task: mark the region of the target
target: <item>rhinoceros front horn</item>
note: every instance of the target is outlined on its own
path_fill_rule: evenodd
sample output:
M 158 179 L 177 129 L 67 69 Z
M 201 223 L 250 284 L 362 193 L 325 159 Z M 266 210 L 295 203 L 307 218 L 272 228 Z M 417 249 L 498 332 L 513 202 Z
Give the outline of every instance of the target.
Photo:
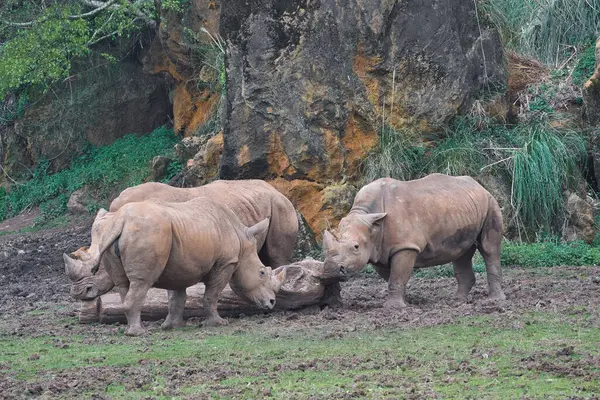
M 287 268 L 285 267 L 279 267 L 273 271 L 272 277 L 273 281 L 273 289 L 275 293 L 278 293 L 281 287 L 285 281 L 287 277 Z
M 71 281 L 75 281 L 79 280 L 85 276 L 83 263 L 81 261 L 71 258 L 68 254 L 63 253 L 63 258 L 65 265 L 65 272 Z

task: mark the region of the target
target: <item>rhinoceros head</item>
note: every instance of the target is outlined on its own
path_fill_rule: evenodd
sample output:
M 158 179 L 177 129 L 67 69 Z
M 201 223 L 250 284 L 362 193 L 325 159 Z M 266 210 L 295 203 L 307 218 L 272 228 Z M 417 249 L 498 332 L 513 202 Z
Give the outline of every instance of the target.
M 247 301 L 254 303 L 262 308 L 268 309 L 272 309 L 275 304 L 277 294 L 286 278 L 286 268 L 279 268 L 274 271 L 269 267 L 264 266 L 258 256 L 257 251 L 257 238 L 265 235 L 269 226 L 269 219 L 266 219 L 251 227 L 246 228 L 241 239 L 241 248 L 238 263 L 238 267 L 234 273 L 229 284 L 234 292 Z
M 70 254 L 63 254 L 63 258 L 65 265 L 65 272 L 72 282 L 70 293 L 72 297 L 78 300 L 91 300 L 111 290 L 114 285 L 113 281 L 104 270 L 99 271 L 96 275 L 92 274 L 91 269 L 87 262 L 91 257 L 88 252 L 86 246 Z
M 368 262 L 374 249 L 374 240 L 377 235 L 379 227 L 378 222 L 386 216 L 386 213 L 375 213 L 371 214 L 349 214 L 341 220 L 335 235 L 326 230 L 323 235 L 323 248 L 325 255 L 323 271 L 323 278 L 328 278 L 344 280 L 349 275 L 359 272 Z

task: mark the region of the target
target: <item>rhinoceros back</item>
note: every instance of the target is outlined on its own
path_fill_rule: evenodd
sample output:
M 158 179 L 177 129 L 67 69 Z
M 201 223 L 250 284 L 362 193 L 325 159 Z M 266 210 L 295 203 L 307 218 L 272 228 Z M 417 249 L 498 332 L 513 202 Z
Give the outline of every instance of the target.
M 496 212 L 498 208 L 496 201 L 480 184 L 470 177 L 455 177 L 439 174 L 433 174 L 420 179 L 411 181 L 399 181 L 388 178 L 378 180 L 363 188 L 356 197 L 353 210 L 364 210 L 368 212 L 386 212 L 387 216 L 384 222 L 382 250 L 384 257 L 388 257 L 398 251 L 406 249 L 413 249 L 419 253 L 416 263 L 416 267 L 437 265 L 453 261 L 476 243 L 479 237 L 490 212 Z

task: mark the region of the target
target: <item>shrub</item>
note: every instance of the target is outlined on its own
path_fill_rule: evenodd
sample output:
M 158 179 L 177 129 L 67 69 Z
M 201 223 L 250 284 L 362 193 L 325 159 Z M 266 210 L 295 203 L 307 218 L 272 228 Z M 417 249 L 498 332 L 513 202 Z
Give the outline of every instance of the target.
M 526 244 L 504 243 L 502 250 L 502 256 L 501 260 L 503 266 L 540 267 L 548 267 L 560 265 L 579 266 L 588 266 L 600 264 L 600 248 L 586 244 L 582 242 L 575 242 L 567 244 L 554 241 Z
M 582 161 L 585 154 L 585 142 L 583 138 L 571 132 L 563 134 L 549 128 L 546 124 L 537 121 L 525 129 L 521 128 L 525 133 L 524 142 L 519 149 L 515 150 L 512 160 L 512 191 L 511 195 L 516 213 L 525 227 L 536 230 L 543 229 L 552 230 L 553 221 L 563 213 L 563 189 L 572 188 L 579 179 L 578 168 Z

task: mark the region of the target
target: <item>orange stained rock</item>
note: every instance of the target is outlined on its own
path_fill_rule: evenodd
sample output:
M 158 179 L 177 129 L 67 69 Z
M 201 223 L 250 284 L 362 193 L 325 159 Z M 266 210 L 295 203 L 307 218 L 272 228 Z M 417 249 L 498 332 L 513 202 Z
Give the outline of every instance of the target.
M 377 134 L 367 121 L 361 119 L 356 114 L 352 113 L 347 123 L 346 132 L 343 138 L 343 144 L 346 150 L 346 162 L 345 175 L 349 177 L 358 177 L 359 167 L 370 151 L 377 145 L 378 139 Z
M 267 159 L 269 171 L 276 176 L 282 176 L 295 174 L 296 170 L 291 164 L 288 156 L 285 151 L 281 142 L 281 138 L 277 132 L 272 132 L 269 136 L 269 147 L 267 155 Z
M 237 156 L 238 166 L 242 166 L 246 164 L 250 161 L 250 153 L 248 145 L 244 145 L 240 150 Z
M 209 139 L 206 146 L 206 150 L 204 158 L 205 165 L 212 165 L 215 167 L 215 171 L 218 172 L 218 168 L 220 163 L 220 159 L 223 152 L 224 144 L 222 131 L 216 135 Z
M 321 241 L 322 232 L 330 226 L 336 226 L 338 221 L 334 221 L 330 210 L 323 208 L 324 203 L 323 192 L 324 186 L 318 183 L 299 179 L 289 181 L 282 178 L 277 178 L 268 182 L 291 201 L 299 212 L 303 215 L 309 227 L 315 235 L 317 241 Z
M 211 118 L 219 102 L 219 94 L 213 93 L 207 91 L 203 93 L 200 99 L 193 102 L 195 109 L 191 118 L 185 129 L 185 137 L 190 136 L 196 132 L 199 128 Z
M 364 54 L 363 44 L 359 43 L 356 54 L 353 60 L 353 70 L 363 84 L 367 93 L 367 97 L 376 110 L 379 108 L 380 89 L 380 83 L 378 79 L 370 74 L 375 68 L 377 64 L 381 62 L 381 57 L 377 56 L 369 57 Z
M 173 103 L 174 125 L 174 130 L 176 133 L 185 131 L 191 120 L 195 110 L 195 107 L 192 101 L 192 97 L 183 82 L 176 85 Z

